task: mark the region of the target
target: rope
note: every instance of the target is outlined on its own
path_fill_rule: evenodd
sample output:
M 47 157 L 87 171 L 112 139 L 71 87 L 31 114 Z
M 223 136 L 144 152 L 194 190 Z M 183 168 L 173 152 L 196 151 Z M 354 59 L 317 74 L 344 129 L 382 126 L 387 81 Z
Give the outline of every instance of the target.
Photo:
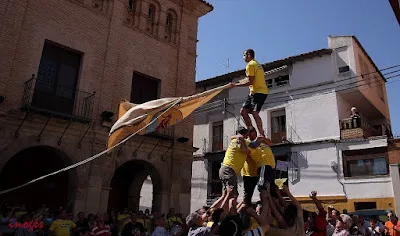
M 6 190 L 0 191 L 0 195 L 7 193 L 26 186 L 38 181 L 57 174 L 71 169 L 87 163 L 97 158 L 110 151 L 129 140 L 131 138 L 146 128 L 157 120 L 168 111 L 173 107 L 182 101 L 182 97 L 181 97 L 158 116 L 146 125 L 134 133 L 128 136 L 117 144 L 113 146 L 108 149 L 101 152 L 95 155 L 84 160 L 64 168 L 59 170 L 40 177 L 39 177 L 28 182 L 12 188 Z

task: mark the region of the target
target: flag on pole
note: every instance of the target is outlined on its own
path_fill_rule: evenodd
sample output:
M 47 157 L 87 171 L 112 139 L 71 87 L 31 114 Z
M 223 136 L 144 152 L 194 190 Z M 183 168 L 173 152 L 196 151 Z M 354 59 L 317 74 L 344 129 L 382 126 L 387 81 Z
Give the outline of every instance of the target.
M 143 128 L 146 127 L 137 134 L 142 135 L 148 134 L 174 125 L 188 116 L 196 109 L 209 101 L 223 90 L 231 87 L 231 84 L 227 84 L 201 93 L 186 97 L 168 98 L 164 98 L 147 102 L 139 105 L 127 102 L 122 102 L 119 106 L 118 119 L 112 127 L 110 131 L 107 145 L 109 149 L 120 142 L 125 138 Z

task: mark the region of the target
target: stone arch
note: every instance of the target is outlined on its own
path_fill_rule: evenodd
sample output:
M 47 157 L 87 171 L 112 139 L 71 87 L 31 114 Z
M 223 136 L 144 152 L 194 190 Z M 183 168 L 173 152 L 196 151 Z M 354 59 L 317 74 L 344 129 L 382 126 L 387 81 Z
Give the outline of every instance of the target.
M 109 196 L 108 209 L 113 208 L 121 211 L 124 208 L 130 208 L 136 210 L 139 208 L 140 196 L 140 192 L 144 181 L 146 180 L 147 176 L 151 177 L 153 185 L 153 198 L 152 209 L 156 211 L 161 211 L 162 200 L 161 196 L 164 190 L 164 183 L 159 172 L 153 164 L 143 160 L 132 160 L 126 162 L 117 168 L 110 183 L 111 190 Z
M 165 25 L 164 34 L 164 38 L 168 41 L 174 43 L 176 43 L 176 36 L 178 28 L 178 15 L 175 10 L 172 9 L 168 9 L 166 13 Z
M 4 161 L 0 167 L 0 189 L 4 190 L 18 186 L 34 179 L 61 169 L 73 164 L 72 160 L 66 153 L 59 149 L 54 147 L 43 145 L 37 145 L 24 148 L 19 150 L 11 156 L 5 156 Z M 6 200 L 18 204 L 26 204 L 29 210 L 34 210 L 42 204 L 46 204 L 50 207 L 56 207 L 63 206 L 72 211 L 74 207 L 76 188 L 78 181 L 77 171 L 74 169 L 54 175 L 38 181 L 29 185 L 2 195 L 0 195 L 0 199 Z

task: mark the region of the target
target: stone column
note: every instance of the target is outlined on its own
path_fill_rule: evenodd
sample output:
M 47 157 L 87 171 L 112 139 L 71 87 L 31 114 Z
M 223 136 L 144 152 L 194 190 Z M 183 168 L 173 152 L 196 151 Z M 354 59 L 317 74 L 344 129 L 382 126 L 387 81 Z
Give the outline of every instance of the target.
M 107 212 L 108 203 L 109 195 L 111 188 L 107 186 L 103 186 L 101 192 L 100 202 L 99 211 L 102 212 Z

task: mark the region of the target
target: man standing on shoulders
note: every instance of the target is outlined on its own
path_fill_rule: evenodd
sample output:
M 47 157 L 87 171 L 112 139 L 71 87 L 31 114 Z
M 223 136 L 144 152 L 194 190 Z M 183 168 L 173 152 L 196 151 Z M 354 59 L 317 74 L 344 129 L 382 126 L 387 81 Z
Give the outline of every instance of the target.
M 246 83 L 234 84 L 231 86 L 249 86 L 250 92 L 241 110 L 241 114 L 248 129 L 253 128 L 249 114 L 252 114 L 256 123 L 259 132 L 261 136 L 265 136 L 262 121 L 259 115 L 259 113 L 268 95 L 268 89 L 265 80 L 263 67 L 255 59 L 255 53 L 253 49 L 248 49 L 244 51 L 243 58 L 247 64 L 246 69 L 246 76 L 248 80 Z

